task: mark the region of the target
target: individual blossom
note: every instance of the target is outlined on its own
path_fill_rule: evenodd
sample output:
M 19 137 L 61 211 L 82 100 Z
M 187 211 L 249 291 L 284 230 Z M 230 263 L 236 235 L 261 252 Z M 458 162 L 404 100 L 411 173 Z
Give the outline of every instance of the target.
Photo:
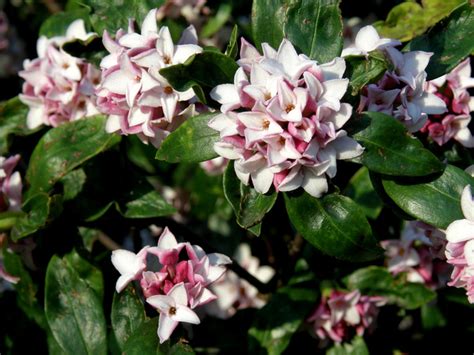
M 206 307 L 207 312 L 212 315 L 222 319 L 226 319 L 232 316 L 239 310 L 249 308 L 262 308 L 266 303 L 265 298 L 260 295 L 257 289 L 248 282 L 238 276 L 233 271 L 228 271 L 223 278 L 220 279 L 211 286 L 212 292 L 217 296 L 217 300 Z M 267 265 L 260 265 L 259 259 L 251 254 L 250 248 L 248 244 L 240 244 L 238 248 L 234 259 L 236 260 L 238 264 L 263 283 L 268 283 L 275 273 L 275 269 Z
M 110 54 L 103 58 L 100 65 L 102 70 L 102 80 L 96 91 L 98 98 L 97 103 L 100 111 L 109 115 L 106 126 L 108 132 L 119 132 L 126 135 L 135 133 L 145 143 L 149 142 L 158 147 L 166 136 L 188 118 L 194 114 L 195 107 L 192 103 L 195 99 L 195 95 L 192 89 L 182 92 L 174 90 L 165 78 L 159 74 L 160 69 L 173 65 L 183 63 L 191 56 L 201 52 L 202 48 L 197 45 L 197 37 L 195 29 L 191 26 L 185 29 L 178 44 L 174 44 L 168 27 L 164 26 L 159 29 L 156 22 L 157 10 L 155 9 L 149 12 L 142 24 L 140 34 L 136 31 L 132 20 L 127 32 L 121 29 L 117 31 L 114 40 L 105 30 L 103 36 L 103 44 Z
M 0 212 L 11 211 L 21 211 L 22 195 L 22 183 L 20 174 L 18 171 L 14 171 L 20 159 L 20 154 L 7 158 L 0 156 Z
M 445 236 L 443 232 L 428 225 L 418 222 L 408 222 L 402 232 L 400 239 L 391 239 L 382 241 L 380 246 L 385 249 L 386 263 L 389 272 L 394 275 L 405 273 L 407 281 L 424 284 L 431 287 L 436 288 L 443 284 L 439 282 L 443 279 L 443 266 L 445 263 L 435 259 L 444 259 L 444 248 L 446 244 Z
M 470 148 L 474 147 L 474 138 L 468 127 L 471 120 L 470 112 L 474 110 L 474 98 L 471 97 L 467 89 L 474 87 L 474 80 L 471 76 L 471 70 L 470 59 L 468 58 L 457 66 L 449 73 L 437 79 L 428 82 L 428 90 L 443 100 L 446 104 L 448 111 L 442 114 L 436 115 L 429 115 L 426 123 L 420 131 L 424 133 L 436 143 L 441 146 L 453 139 L 457 141 L 464 146 Z
M 360 336 L 364 335 L 366 329 L 370 330 L 373 326 L 379 311 L 379 307 L 383 306 L 386 302 L 383 297 L 361 295 L 360 291 L 356 290 L 350 292 L 335 290 L 331 290 L 329 297 L 323 296 L 319 304 L 311 315 L 307 320 L 312 325 L 315 335 L 320 339 L 324 341 L 331 340 L 338 343 L 348 340 L 352 337 L 354 333 Z
M 91 64 L 80 58 L 73 57 L 60 47 L 66 42 L 78 39 L 84 41 L 96 35 L 92 33 L 86 33 L 83 20 L 75 20 L 68 28 L 65 36 L 57 36 L 49 39 L 44 36 L 40 37 L 37 42 L 38 59 L 24 61 L 24 69 L 18 73 L 25 81 L 20 99 L 25 104 L 29 106 L 29 112 L 27 118 L 27 126 L 32 129 L 42 125 L 57 126 L 63 123 L 79 119 L 99 113 L 95 105 L 94 87 L 100 82 L 100 72 Z
M 262 55 L 246 41 L 242 41 L 241 58 L 238 62 L 240 68 L 236 71 L 233 84 L 219 85 L 211 91 L 211 97 L 221 104 L 221 114 L 212 119 L 209 124 L 211 128 L 220 132 L 220 140 L 214 146 L 214 150 L 222 157 L 234 161 L 234 169 L 239 179 L 247 186 L 251 181 L 256 191 L 266 194 L 273 185 L 277 191 L 291 191 L 301 187 L 314 197 L 321 197 L 328 189 L 327 177 L 332 178 L 337 174 L 337 159 L 350 159 L 360 155 L 364 149 L 341 128 L 351 116 L 352 108 L 349 104 L 340 102 L 348 86 L 348 79 L 342 79 L 346 64 L 342 58 L 336 58 L 332 61 L 321 65 L 305 56 L 298 54 L 293 46 L 288 40 L 284 39 L 277 51 L 264 42 Z
M 460 220 L 456 220 L 449 225 L 446 231 L 446 237 L 448 242 L 446 246 L 446 253 L 447 263 L 451 264 L 454 268 L 451 275 L 451 280 L 447 285 L 465 289 L 470 303 L 474 303 L 474 201 L 472 195 L 471 188 L 468 184 L 463 191 L 461 199 L 461 206 L 465 218 Z
M 395 40 L 380 38 L 376 30 L 371 25 L 361 28 L 356 38 L 356 45 L 345 50 L 342 56 L 353 55 L 368 55 L 369 51 L 377 50 L 382 51 L 394 68 L 385 73 L 379 81 L 363 88 L 358 111 L 366 111 L 381 112 L 392 116 L 404 123 L 410 132 L 415 132 L 421 129 L 427 121 L 428 115 L 436 115 L 443 114 L 447 109 L 444 101 L 428 89 L 425 70 L 433 53 L 420 51 L 402 52 L 394 47 L 401 43 Z
M 125 250 L 115 250 L 112 254 L 112 262 L 121 275 L 117 281 L 116 288 L 117 292 L 121 292 L 130 282 L 135 281 L 140 285 L 143 295 L 148 303 L 156 308 L 160 315 L 158 334 L 161 343 L 167 340 L 179 322 L 186 322 L 199 325 L 199 319 L 193 309 L 215 300 L 217 296 L 209 290 L 210 285 L 221 277 L 226 272 L 226 265 L 232 262 L 227 256 L 217 253 L 208 254 L 200 247 L 186 242 L 179 243 L 169 229 L 165 227 L 155 247 L 145 246 L 138 254 Z
M 222 157 L 218 157 L 213 159 L 202 162 L 199 164 L 202 169 L 209 175 L 211 176 L 220 175 L 224 172 L 227 166 L 228 162 L 228 160 Z

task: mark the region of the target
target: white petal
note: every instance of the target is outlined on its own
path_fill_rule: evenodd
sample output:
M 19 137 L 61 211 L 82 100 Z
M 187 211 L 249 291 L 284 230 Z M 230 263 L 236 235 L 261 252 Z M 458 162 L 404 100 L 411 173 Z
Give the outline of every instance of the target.
M 178 247 L 178 244 L 176 239 L 172 232 L 167 228 L 169 227 L 165 227 L 159 239 L 157 244 L 158 248 L 163 249 L 174 249 Z
M 193 55 L 202 52 L 202 48 L 200 46 L 191 44 L 187 44 L 185 45 L 178 45 L 176 49 L 175 53 L 173 57 L 173 64 L 176 64 L 183 63 Z
M 238 159 L 242 156 L 241 155 L 232 144 L 223 142 L 216 142 L 214 145 L 214 150 L 218 155 L 227 159 L 233 160 Z
M 141 30 L 141 34 L 146 36 L 149 32 L 156 33 L 158 32 L 157 22 L 157 18 L 156 15 L 157 9 L 151 9 L 153 10 L 149 11 L 142 24 Z
M 330 143 L 332 147 L 336 150 L 336 155 L 337 159 L 343 160 L 347 159 L 351 159 L 360 155 L 364 152 L 364 148 L 352 138 L 345 136 L 343 136 L 338 138 L 334 141 Z
M 155 296 L 148 297 L 146 300 L 147 304 L 148 303 L 159 311 L 167 314 L 168 313 L 170 308 L 172 307 L 176 307 L 176 303 L 174 299 L 171 297 L 167 295 L 153 295 Z
M 362 50 L 366 53 L 371 51 L 377 48 L 378 42 L 381 39 L 374 27 L 369 25 L 370 26 L 365 26 L 361 28 L 356 36 L 355 43 L 356 47 Z
M 309 169 L 305 169 L 303 182 L 302 186 L 305 191 L 312 196 L 318 198 L 328 191 L 328 186 L 327 181 L 325 175 L 319 176 L 312 173 Z
M 264 193 L 268 192 L 273 181 L 273 174 L 270 169 L 266 168 L 263 168 L 251 174 L 252 181 L 254 185 L 255 190 L 260 193 Z
M 174 285 L 172 289 L 169 291 L 167 295 L 173 298 L 175 301 L 177 305 L 182 305 L 186 306 L 188 302 L 188 298 L 186 289 L 183 282 L 178 284 Z
M 169 339 L 169 338 L 174 330 L 178 324 L 179 323 L 175 321 L 170 318 L 165 314 L 161 312 L 159 319 L 158 334 L 160 341 L 160 343 L 162 343 Z
M 170 318 L 175 321 L 182 322 L 184 322 L 194 324 L 200 324 L 200 320 L 196 313 L 189 308 L 184 306 L 181 306 L 176 309 L 176 314 L 171 316 Z
M 132 252 L 122 249 L 112 251 L 111 261 L 114 266 L 122 275 L 127 274 L 135 274 L 138 270 L 137 255 Z
M 231 264 L 232 262 L 232 260 L 227 256 L 223 254 L 219 253 L 210 253 L 212 254 L 207 254 L 207 255 L 209 259 L 210 265 L 224 265 Z
M 349 104 L 345 103 L 341 103 L 339 111 L 336 112 L 330 116 L 327 120 L 333 123 L 334 124 L 334 128 L 337 130 L 343 127 L 346 122 L 348 121 L 352 114 L 352 106 Z
M 467 264 L 471 266 L 472 265 L 474 265 L 474 240 L 469 240 L 464 246 L 464 254 Z
M 120 122 L 121 118 L 121 116 L 115 115 L 109 115 L 108 120 L 107 118 L 106 126 L 105 128 L 107 133 L 112 133 L 120 130 L 121 128 Z
M 324 76 L 324 80 L 326 80 L 341 79 L 345 71 L 346 67 L 345 60 L 342 58 L 335 57 L 337 58 L 334 59 L 330 62 L 320 65 L 320 68 L 323 72 Z
M 211 98 L 216 101 L 222 104 L 227 103 L 240 103 L 240 98 L 236 88 L 233 84 L 221 84 L 212 89 L 210 93 Z
M 453 243 L 457 243 L 466 241 L 474 238 L 474 222 L 470 221 L 466 219 L 458 220 L 451 223 L 448 227 L 446 231 L 446 238 L 449 242 Z
M 470 185 L 466 185 L 462 193 L 461 200 L 461 205 L 463 213 L 466 219 L 470 220 L 470 221 L 474 222 L 474 200 L 472 194 Z

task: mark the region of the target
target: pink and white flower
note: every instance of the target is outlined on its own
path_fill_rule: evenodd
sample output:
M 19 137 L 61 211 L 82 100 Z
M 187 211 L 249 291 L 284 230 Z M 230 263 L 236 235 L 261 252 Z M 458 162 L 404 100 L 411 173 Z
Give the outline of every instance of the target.
M 23 93 L 19 96 L 21 101 L 29 107 L 27 122 L 28 127 L 33 129 L 42 125 L 57 126 L 65 122 L 76 120 L 99 113 L 95 106 L 95 99 L 94 88 L 100 81 L 100 72 L 91 64 L 82 59 L 73 57 L 60 48 L 65 43 L 76 39 L 85 40 L 97 35 L 92 33 L 86 33 L 83 20 L 75 20 L 68 28 L 65 36 L 57 36 L 49 39 L 43 36 L 38 39 L 37 45 L 38 59 L 24 61 L 24 69 L 18 74 L 26 81 L 23 85 Z
M 379 307 L 383 306 L 386 301 L 383 297 L 361 295 L 360 291 L 356 290 L 349 292 L 335 290 L 331 290 L 329 297 L 323 296 L 320 303 L 314 311 L 307 321 L 312 324 L 315 335 L 322 340 L 331 340 L 338 343 L 348 339 L 352 334 L 351 330 L 355 330 L 356 334 L 361 336 L 365 333 L 366 329 L 370 330 L 374 323 L 379 311 Z
M 395 40 L 380 38 L 373 26 L 367 26 L 362 28 L 356 38 L 356 46 L 343 51 L 344 55 L 367 55 L 369 51 L 378 50 L 382 51 L 394 66 L 393 70 L 387 71 L 377 83 L 368 85 L 363 89 L 358 109 L 359 113 L 364 110 L 384 113 L 395 117 L 405 124 L 411 133 L 421 129 L 427 121 L 428 115 L 438 115 L 447 111 L 445 102 L 429 90 L 425 70 L 433 53 L 414 51 L 403 53 L 394 47 L 401 43 Z
M 446 230 L 446 237 L 448 242 L 446 248 L 446 254 L 447 262 L 454 266 L 450 281 L 447 285 L 465 289 L 470 303 L 474 303 L 474 202 L 470 186 L 468 184 L 463 191 L 461 199 L 461 206 L 465 219 L 457 220 L 451 223 Z
M 115 250 L 112 254 L 112 263 L 121 274 L 116 285 L 117 292 L 121 292 L 130 281 L 137 280 L 148 303 L 155 307 L 160 314 L 160 321 L 158 332 L 161 343 L 167 340 L 179 322 L 186 322 L 199 325 L 199 319 L 192 309 L 215 300 L 217 296 L 209 290 L 210 285 L 221 277 L 226 272 L 226 265 L 231 263 L 230 257 L 217 253 L 206 254 L 201 247 L 187 243 L 178 243 L 175 237 L 168 228 L 164 228 L 156 247 L 145 246 L 138 254 L 125 250 Z M 153 265 L 159 267 L 153 269 Z
M 470 148 L 474 148 L 474 138 L 468 127 L 471 120 L 470 112 L 474 110 L 474 98 L 471 97 L 467 89 L 474 87 L 474 78 L 471 78 L 471 72 L 470 59 L 468 58 L 462 62 L 448 74 L 434 80 L 428 82 L 428 90 L 440 98 L 445 102 L 448 109 L 446 113 L 438 115 L 429 115 L 428 120 L 421 131 L 427 135 L 440 146 L 445 144 L 452 139 L 457 141 L 464 146 Z
M 98 97 L 97 103 L 100 111 L 109 115 L 106 127 L 108 132 L 120 132 L 125 135 L 132 134 L 137 134 L 144 143 L 150 142 L 158 147 L 166 136 L 175 129 L 187 118 L 194 114 L 194 106 L 190 103 L 195 101 L 195 95 L 192 89 L 182 92 L 174 90 L 164 77 L 159 74 L 160 69 L 173 65 L 183 63 L 191 56 L 201 52 L 202 48 L 197 45 L 197 35 L 194 27 L 190 26 L 184 31 L 178 44 L 174 44 L 168 27 L 164 26 L 159 29 L 156 21 L 157 9 L 150 11 L 142 23 L 141 32 L 137 33 L 131 20 L 127 33 L 121 29 L 116 34 L 113 40 L 105 30 L 103 37 L 104 46 L 110 54 L 101 61 L 102 80 L 96 92 Z
M 303 55 L 298 55 L 292 44 L 284 38 L 277 52 L 264 42 L 262 55 L 246 41 L 242 40 L 240 67 L 235 74 L 234 83 L 219 85 L 211 91 L 211 97 L 220 103 L 222 113 L 210 121 L 209 126 L 220 132 L 220 141 L 214 145 L 215 151 L 222 157 L 234 161 L 234 169 L 239 179 L 247 186 L 251 180 L 254 187 L 259 193 L 266 193 L 272 184 L 277 191 L 290 191 L 303 187 L 311 196 L 320 197 L 328 190 L 327 177 L 335 177 L 337 170 L 336 159 L 352 159 L 362 153 L 363 148 L 341 128 L 351 116 L 352 108 L 349 104 L 340 102 L 348 86 L 348 79 L 342 79 L 346 64 L 342 58 L 336 58 L 332 62 L 320 65 L 315 61 Z
M 231 317 L 239 310 L 249 308 L 262 308 L 266 303 L 265 298 L 261 296 L 256 288 L 238 276 L 233 271 L 228 271 L 223 278 L 220 279 L 211 286 L 211 290 L 217 297 L 216 301 L 207 305 L 206 310 L 209 314 L 222 319 L 226 319 Z M 260 265 L 259 259 L 251 254 L 250 248 L 248 244 L 240 244 L 237 250 L 234 258 L 238 263 L 242 267 L 259 280 L 264 283 L 268 282 L 275 275 L 275 270 L 271 267 L 267 265 Z
M 14 170 L 20 159 L 20 154 L 7 158 L 0 156 L 0 212 L 11 211 L 21 211 L 22 195 L 22 183 L 20 173 Z
M 200 163 L 200 166 L 208 175 L 213 176 L 219 175 L 223 174 L 227 166 L 228 162 L 228 160 L 222 157 L 218 157 L 213 159 L 205 161 Z

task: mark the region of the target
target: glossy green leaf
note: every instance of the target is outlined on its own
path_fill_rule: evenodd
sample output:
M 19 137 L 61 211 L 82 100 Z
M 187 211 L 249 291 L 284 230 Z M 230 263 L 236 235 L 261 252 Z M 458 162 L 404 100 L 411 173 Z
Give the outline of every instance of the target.
M 297 0 L 289 2 L 283 29 L 285 36 L 298 48 L 305 54 L 321 63 L 326 63 L 339 56 L 342 50 L 343 44 L 342 32 L 343 28 L 342 20 L 339 8 L 340 0 Z
M 327 349 L 326 355 L 368 355 L 370 354 L 366 344 L 363 337 L 359 336 L 355 336 L 349 344 L 348 342 L 341 344 L 336 344 L 328 350 Z
M 126 203 L 125 208 L 123 212 L 124 217 L 129 218 L 149 218 L 165 216 L 170 215 L 176 212 L 175 208 L 168 204 L 160 194 L 159 192 L 155 191 L 150 191 L 135 199 Z
M 354 200 L 364 212 L 366 216 L 376 220 L 383 207 L 383 203 L 379 196 L 374 189 L 371 182 L 369 172 L 366 167 L 361 167 L 354 175 L 349 182 L 345 190 L 345 195 Z
M 416 2 L 408 1 L 402 3 L 391 9 L 385 21 L 378 21 L 373 24 L 381 36 L 385 37 L 398 39 L 404 42 L 422 34 L 432 26 L 445 17 L 449 15 L 451 11 L 461 4 L 466 0 L 422 0 L 420 4 Z
M 27 214 L 18 219 L 15 225 L 11 231 L 11 238 L 15 241 L 30 235 L 42 228 L 55 218 L 59 216 L 62 211 L 62 196 L 58 195 L 54 195 L 50 196 L 45 193 L 38 193 L 32 197 L 23 204 L 22 209 Z
M 384 292 L 392 287 L 394 281 L 393 277 L 390 273 L 387 268 L 383 267 L 375 266 L 370 266 L 365 268 L 357 270 L 351 274 L 344 280 L 346 285 L 350 289 L 357 289 L 362 292 L 373 291 L 374 293 L 379 292 Z
M 261 44 L 265 42 L 270 44 L 273 48 L 277 49 L 279 46 L 284 36 L 283 29 L 284 23 L 286 19 L 286 13 L 288 9 L 288 1 L 282 0 L 253 0 L 251 20 L 252 18 L 252 28 L 253 38 L 257 48 L 260 48 Z
M 84 184 L 87 178 L 83 169 L 77 169 L 72 171 L 63 177 L 60 181 L 63 186 L 63 200 L 66 201 L 74 199 L 82 190 Z
M 74 249 L 73 251 L 68 254 L 63 259 L 68 262 L 71 267 L 76 271 L 81 279 L 85 281 L 90 288 L 95 292 L 100 301 L 102 300 L 104 295 L 104 282 L 103 277 L 101 271 L 79 255 Z
M 120 293 L 115 293 L 114 296 L 112 305 L 111 318 L 114 334 L 119 345 L 122 351 L 128 339 L 136 330 L 142 326 L 146 319 L 144 306 L 132 285 L 130 285 Z
M 237 177 L 234 170 L 234 166 L 231 161 L 228 165 L 224 174 L 223 183 L 224 194 L 227 200 L 231 205 L 235 213 L 237 222 L 242 228 L 249 229 L 258 225 L 261 223 L 264 217 L 272 208 L 276 201 L 278 195 L 275 191 L 265 194 L 261 194 L 251 187 L 243 184 Z M 254 229 L 253 232 L 260 232 Z
M 192 56 L 183 64 L 179 64 L 167 67 L 160 70 L 160 74 L 167 79 L 174 89 L 180 91 L 184 91 L 193 88 L 197 96 L 202 102 L 206 103 L 207 99 L 204 95 L 204 90 L 207 94 L 211 89 L 220 84 L 231 83 L 234 81 L 234 75 L 238 67 L 237 63 L 227 55 L 213 51 L 206 50 L 201 53 Z
M 424 35 L 413 39 L 408 45 L 406 49 L 411 51 L 416 50 L 420 50 L 434 53 L 426 70 L 429 80 L 439 77 L 450 71 L 464 59 L 470 55 L 474 50 L 474 8 L 469 4 L 465 4 L 451 13 L 451 15 L 439 23 Z
M 169 342 L 166 342 L 160 346 L 159 339 L 157 335 L 158 321 L 158 316 L 145 322 L 129 337 L 124 346 L 123 351 L 123 355 L 134 355 L 155 354 L 159 355 L 166 354 L 169 350 Z
M 256 313 L 255 319 L 249 331 L 249 353 L 254 353 L 281 354 L 289 344 L 292 336 L 297 330 L 311 311 L 317 299 L 317 293 L 315 288 L 310 289 L 299 287 L 288 286 L 278 290 L 264 307 Z
M 86 25 L 90 24 L 89 23 L 89 11 L 86 9 L 76 9 L 78 10 L 57 13 L 51 16 L 47 19 L 42 24 L 39 32 L 40 36 L 45 36 L 49 38 L 56 36 L 64 36 L 69 25 L 74 21 L 78 19 L 83 19 Z
M 428 224 L 444 229 L 453 221 L 464 218 L 460 204 L 460 198 L 463 188 L 469 184 L 474 188 L 474 179 L 462 170 L 453 166 L 448 165 L 443 174 L 439 176 L 421 181 L 408 179 L 382 179 L 382 184 L 385 191 L 390 198 L 404 211 L 408 214 Z
M 17 96 L 0 104 L 0 155 L 5 155 L 8 151 L 11 139 L 10 135 L 19 135 L 24 136 L 35 132 L 38 130 L 31 130 L 27 128 L 26 121 L 27 115 L 29 110 L 27 106 L 22 103 Z
M 26 194 L 26 199 L 30 198 L 40 192 L 49 192 L 56 182 L 86 161 L 105 150 L 116 144 L 120 141 L 120 136 L 114 134 L 110 134 L 105 131 L 106 116 L 95 116 L 86 119 L 74 121 L 57 127 L 50 130 L 45 134 L 34 149 L 26 175 L 26 179 L 29 184 L 29 188 Z
M 237 56 L 239 48 L 238 39 L 239 29 L 237 25 L 234 25 L 231 35 L 229 39 L 229 42 L 226 49 L 225 54 L 226 55 L 233 59 L 235 59 Z
M 360 92 L 366 85 L 377 82 L 389 68 L 390 65 L 384 56 L 376 53 L 377 52 L 372 52 L 368 57 L 358 56 L 349 56 L 345 58 L 346 66 L 344 77 L 350 79 L 349 86 L 349 91 L 352 96 L 357 96 L 359 99 Z
M 63 350 L 67 353 L 82 354 L 107 354 L 106 325 L 101 302 L 94 291 L 66 259 L 61 259 L 54 255 L 50 261 L 46 272 L 45 293 L 45 311 L 47 320 L 54 337 Z
M 389 175 L 402 176 L 423 176 L 442 171 L 445 165 L 437 159 L 435 155 L 423 147 L 422 143 L 417 139 L 411 136 L 403 125 L 398 121 L 392 117 L 382 113 L 374 112 L 366 112 L 362 119 L 367 121 L 364 129 L 353 135 L 356 140 L 365 148 L 363 155 L 358 159 L 370 170 L 376 172 Z
M 182 162 L 200 162 L 218 157 L 213 148 L 215 142 L 219 141 L 219 133 L 208 126 L 209 120 L 216 116 L 216 113 L 204 113 L 190 118 L 166 138 L 162 144 L 156 155 L 157 159 L 173 163 Z
M 306 240 L 326 254 L 340 259 L 357 262 L 372 260 L 380 256 L 380 250 L 375 239 L 372 234 L 371 228 L 362 210 L 350 198 L 336 194 L 330 194 L 318 199 L 302 192 L 285 194 L 285 203 L 289 218 L 295 228 Z

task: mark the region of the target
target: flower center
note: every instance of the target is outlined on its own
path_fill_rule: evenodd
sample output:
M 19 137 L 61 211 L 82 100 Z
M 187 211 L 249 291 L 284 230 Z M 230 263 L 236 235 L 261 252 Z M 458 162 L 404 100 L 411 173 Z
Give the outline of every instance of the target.
M 68 69 L 69 68 L 69 64 L 67 63 L 63 63 L 62 66 L 63 69 Z
M 286 113 L 288 113 L 294 109 L 296 107 L 292 104 L 288 104 L 285 109 Z
M 164 57 L 163 59 L 165 64 L 171 64 L 171 58 L 168 56 L 164 56 Z
M 166 86 L 164 89 L 165 94 L 169 95 L 173 93 L 173 88 L 170 86 Z
M 169 311 L 169 315 L 171 316 L 176 314 L 176 310 L 177 311 L 175 307 L 170 307 Z
M 268 129 L 270 125 L 270 121 L 266 120 L 264 120 L 262 125 L 263 129 Z

